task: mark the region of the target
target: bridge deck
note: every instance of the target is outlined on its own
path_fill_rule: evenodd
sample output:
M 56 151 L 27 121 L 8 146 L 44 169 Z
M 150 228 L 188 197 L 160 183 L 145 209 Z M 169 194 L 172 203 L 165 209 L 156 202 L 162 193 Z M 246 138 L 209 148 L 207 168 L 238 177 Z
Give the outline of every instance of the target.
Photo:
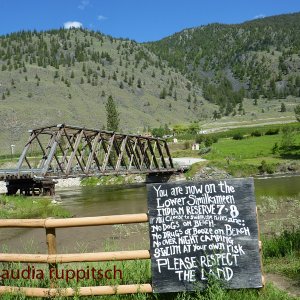
M 59 172 L 48 172 L 45 177 L 42 169 L 23 169 L 19 170 L 15 169 L 0 169 L 0 181 L 5 181 L 21 179 L 41 179 L 45 178 L 54 179 L 63 179 L 70 178 L 81 177 L 81 178 L 94 176 L 98 177 L 100 176 L 119 175 L 142 174 L 156 174 L 160 173 L 164 174 L 169 173 L 174 173 L 182 171 L 183 168 L 172 168 L 174 169 L 163 170 L 155 169 L 144 171 L 137 170 L 133 170 L 129 171 L 125 169 L 116 171 L 112 169 L 113 170 L 106 170 L 102 172 L 94 172 L 89 174 L 85 174 L 79 171 L 73 172 L 67 175 L 63 173 Z

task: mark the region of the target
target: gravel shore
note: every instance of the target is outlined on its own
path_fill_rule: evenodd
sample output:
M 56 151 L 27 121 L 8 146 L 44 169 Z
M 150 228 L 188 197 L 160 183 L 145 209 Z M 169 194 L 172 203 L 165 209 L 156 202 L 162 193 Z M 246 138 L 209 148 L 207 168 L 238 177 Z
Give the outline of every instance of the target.
M 7 192 L 6 183 L 7 182 L 1 181 L 0 182 L 0 194 L 5 193 Z

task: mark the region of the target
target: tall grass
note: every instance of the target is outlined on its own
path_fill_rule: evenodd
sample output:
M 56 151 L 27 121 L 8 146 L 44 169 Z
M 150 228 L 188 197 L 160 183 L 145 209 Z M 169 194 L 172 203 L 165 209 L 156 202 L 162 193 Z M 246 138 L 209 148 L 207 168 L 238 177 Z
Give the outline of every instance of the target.
M 264 258 L 279 257 L 283 257 L 291 255 L 295 255 L 299 254 L 300 256 L 300 230 L 295 230 L 297 231 L 284 231 L 281 235 L 270 238 L 263 237 L 263 254 Z
M 0 195 L 0 218 L 4 219 L 7 218 L 32 218 L 37 217 L 41 218 L 52 217 L 69 217 L 70 213 L 59 205 L 53 204 L 50 198 L 40 197 L 27 197 L 19 195 L 8 196 L 4 195 Z

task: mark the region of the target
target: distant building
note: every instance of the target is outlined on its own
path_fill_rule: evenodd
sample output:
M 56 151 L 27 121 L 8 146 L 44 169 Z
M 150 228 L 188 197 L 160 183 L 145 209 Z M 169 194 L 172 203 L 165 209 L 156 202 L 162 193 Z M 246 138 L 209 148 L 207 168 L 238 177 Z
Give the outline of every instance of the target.
M 197 133 L 200 134 L 207 134 L 207 130 L 201 130 Z
M 192 145 L 192 150 L 199 150 L 200 148 L 200 147 L 199 143 L 195 143 L 193 144 Z
M 170 135 L 163 135 L 163 138 L 166 139 L 172 137 L 172 135 L 168 134 Z
M 151 132 L 148 132 L 141 134 L 146 137 L 152 137 L 152 133 Z

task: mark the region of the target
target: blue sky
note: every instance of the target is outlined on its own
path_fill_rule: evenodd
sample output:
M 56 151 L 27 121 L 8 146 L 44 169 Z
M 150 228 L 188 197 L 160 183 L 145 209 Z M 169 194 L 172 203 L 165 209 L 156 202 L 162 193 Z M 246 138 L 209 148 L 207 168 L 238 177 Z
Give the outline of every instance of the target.
M 69 24 L 100 31 L 113 36 L 133 39 L 140 42 L 157 40 L 186 28 L 203 25 L 215 22 L 224 23 L 239 23 L 259 17 L 263 17 L 285 13 L 300 12 L 300 0 L 202 0 L 121 0 L 0 0 L 0 35 L 22 30 L 44 30 L 62 28 L 66 22 L 75 22 Z

